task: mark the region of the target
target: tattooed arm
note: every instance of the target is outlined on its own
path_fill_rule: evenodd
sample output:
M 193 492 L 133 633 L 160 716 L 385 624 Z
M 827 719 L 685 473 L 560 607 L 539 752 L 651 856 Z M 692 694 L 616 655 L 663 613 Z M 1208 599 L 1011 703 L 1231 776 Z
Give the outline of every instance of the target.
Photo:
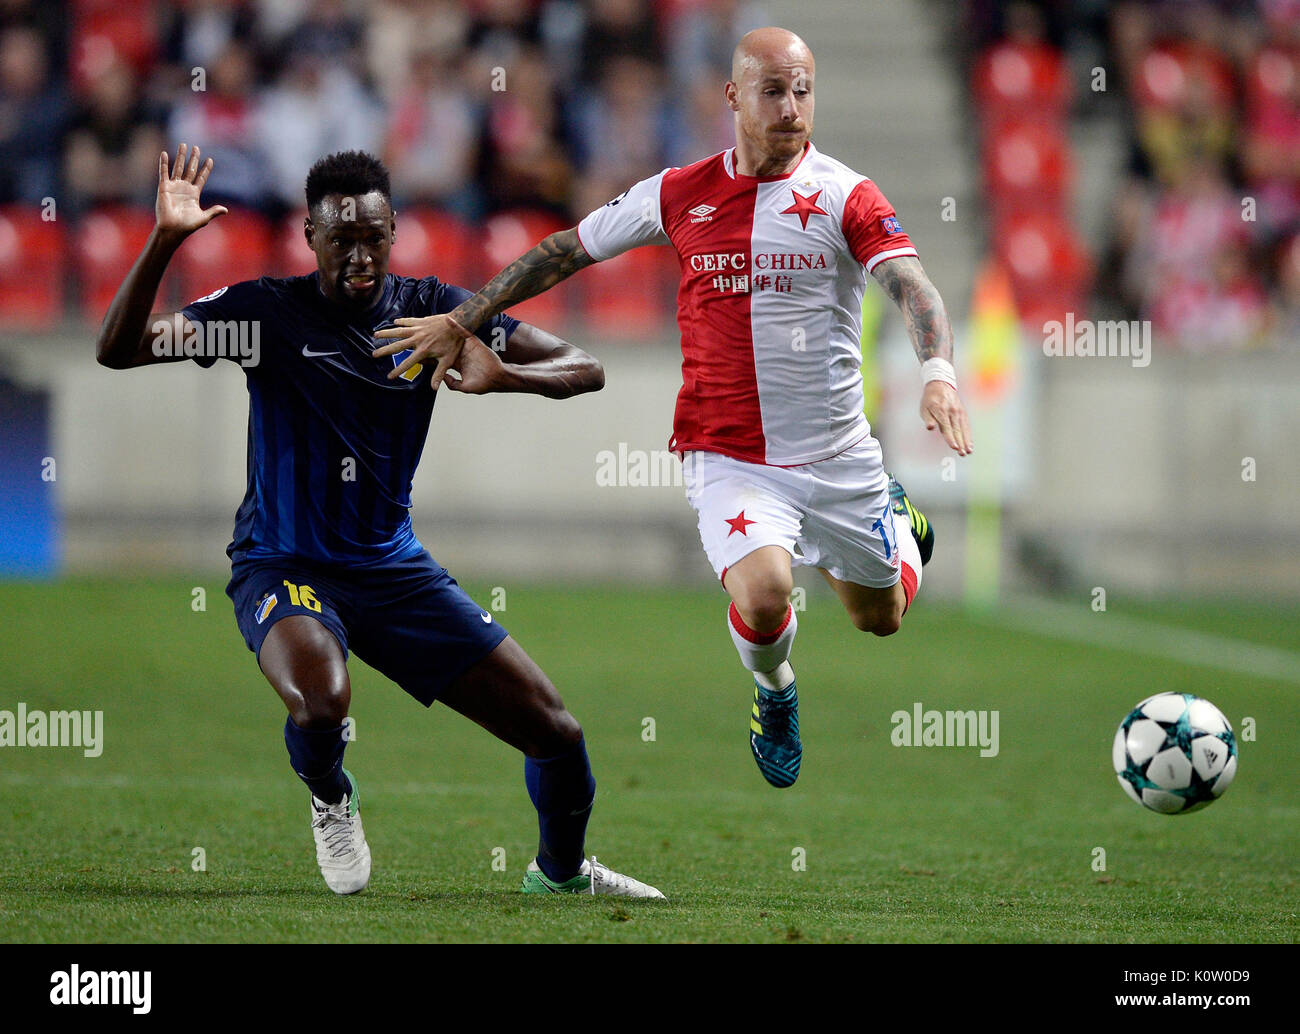
M 594 262 L 582 246 L 575 227 L 552 234 L 500 272 L 476 294 L 460 305 L 451 315 L 467 330 L 472 330 L 507 308 L 545 292 L 563 280 Z
M 953 333 L 941 297 L 915 256 L 899 256 L 880 262 L 871 272 L 901 311 L 910 338 L 919 360 L 923 363 L 931 359 L 941 359 L 951 364 L 953 356 Z M 920 414 L 928 430 L 938 429 L 949 446 L 961 456 L 973 452 L 973 439 L 967 414 L 955 388 L 944 381 L 931 379 L 924 386 Z
M 392 379 L 417 363 L 437 360 L 430 382 L 435 391 L 442 382 L 447 371 L 457 363 L 466 340 L 479 326 L 505 309 L 542 293 L 594 262 L 582 246 L 575 228 L 553 233 L 500 272 L 476 294 L 467 299 L 451 313 L 426 317 L 404 317 L 395 321 L 396 326 L 379 331 L 375 337 L 392 341 L 373 351 L 375 357 L 391 355 L 409 348 L 413 353 L 388 376 Z
M 916 257 L 904 256 L 885 260 L 874 268 L 873 275 L 902 312 L 906 327 L 919 360 L 923 362 L 931 358 L 942 358 L 951 362 L 953 355 L 953 337 L 951 327 L 941 298 Z

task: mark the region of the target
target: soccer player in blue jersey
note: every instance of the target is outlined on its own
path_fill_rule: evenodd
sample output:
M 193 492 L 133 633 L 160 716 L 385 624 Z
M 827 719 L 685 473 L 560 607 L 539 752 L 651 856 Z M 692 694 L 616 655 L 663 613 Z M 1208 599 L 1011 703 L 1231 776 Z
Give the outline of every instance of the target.
M 160 155 L 155 229 L 109 307 L 96 344 L 99 363 L 118 370 L 189 358 L 208 368 L 221 357 L 240 361 L 250 396 L 247 491 L 236 515 L 228 590 L 244 640 L 289 711 L 283 732 L 293 769 L 310 789 L 312 824 L 322 876 L 336 894 L 357 893 L 369 882 L 371 860 L 360 818 L 356 779 L 343 766 L 351 689 L 345 660 L 352 651 L 427 707 L 437 700 L 476 722 L 525 755 L 525 784 L 539 815 L 539 851 L 524 875 L 524 892 L 663 897 L 656 889 L 585 858 L 584 838 L 596 790 L 581 729 L 546 676 L 497 622 L 468 596 L 416 539 L 409 516 L 410 488 L 437 397 L 419 366 L 395 374 L 405 356 L 374 358 L 374 332 L 401 317 L 448 313 L 470 295 L 431 276 L 416 280 L 386 272 L 395 229 L 387 169 L 361 151 L 333 154 L 318 161 L 307 178 L 305 236 L 318 261 L 313 275 L 235 283 L 172 313 L 150 312 L 166 266 L 184 239 L 227 211 L 220 205 L 202 209 L 200 196 L 214 163 L 181 143 L 174 163 Z M 603 387 L 602 366 L 574 345 L 504 314 L 481 326 L 444 383 L 449 390 L 475 394 L 510 391 L 564 398 Z

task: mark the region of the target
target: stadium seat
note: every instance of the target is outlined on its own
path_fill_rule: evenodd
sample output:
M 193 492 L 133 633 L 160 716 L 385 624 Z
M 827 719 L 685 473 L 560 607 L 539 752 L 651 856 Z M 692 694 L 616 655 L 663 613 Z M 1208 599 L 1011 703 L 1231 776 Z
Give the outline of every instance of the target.
M 1292 99 L 1300 96 L 1300 51 L 1273 46 L 1261 50 L 1249 63 L 1245 86 L 1247 111 L 1253 122 L 1271 113 L 1294 113 L 1297 101 Z
M 1068 308 L 1076 311 L 1085 296 L 1091 273 L 1088 254 L 1065 220 L 1038 213 L 1024 213 L 1007 219 L 1007 224 L 994 237 L 998 257 L 1004 262 L 1010 276 L 1018 307 L 1027 321 L 1045 310 L 1065 312 Z
M 13 205 L 0 208 L 0 325 L 8 330 L 31 329 L 48 329 L 56 324 L 62 316 L 65 269 L 64 231 L 61 222 L 43 220 L 38 207 Z
M 245 210 L 231 209 L 227 214 L 216 219 L 186 241 L 179 251 L 176 259 L 182 303 L 188 303 L 221 287 L 247 280 L 254 280 L 267 274 L 273 260 L 272 233 L 265 220 L 255 213 Z
M 553 232 L 565 228 L 565 224 L 552 214 L 531 210 L 512 210 L 494 215 L 485 222 L 482 238 L 485 278 L 493 275 Z M 555 329 L 569 309 L 568 300 L 574 297 L 572 281 L 559 284 L 552 290 L 509 309 L 512 316 L 547 329 Z
M 639 340 L 654 336 L 660 332 L 669 313 L 666 302 L 675 278 L 675 263 L 664 259 L 673 257 L 672 248 L 642 246 L 585 270 L 580 278 L 584 303 L 583 313 L 586 328 L 595 340 Z
M 81 318 L 90 323 L 100 322 L 120 285 L 146 243 L 154 224 L 154 215 L 146 209 L 114 206 L 94 210 L 81 218 L 74 233 L 74 256 L 81 283 Z M 175 300 L 173 293 L 174 275 L 168 274 L 160 289 L 155 309 L 160 311 L 171 307 Z
M 1140 59 L 1132 88 L 1133 102 L 1142 109 L 1178 110 L 1188 100 L 1193 80 L 1198 81 L 1204 90 L 1206 99 L 1216 108 L 1222 110 L 1232 107 L 1236 91 L 1235 80 L 1231 66 L 1223 55 L 1211 49 L 1191 43 L 1180 42 L 1156 46 L 1147 51 Z
M 442 281 L 474 290 L 481 286 L 482 271 L 472 244 L 473 231 L 461 220 L 447 213 L 427 208 L 408 208 L 398 212 L 396 218 L 396 238 L 390 260 L 391 271 L 401 275 L 417 277 L 437 276 Z
M 71 79 L 75 90 L 81 91 L 109 66 L 119 61 L 125 63 L 141 78 L 153 67 L 158 47 L 152 4 L 142 0 L 79 0 L 74 5 L 69 52 Z
M 987 125 L 1013 118 L 1050 121 L 1058 121 L 1065 116 L 1070 98 L 1070 82 L 1067 64 L 1063 54 L 1049 46 L 1031 46 L 1004 41 L 987 49 L 977 61 L 972 74 L 972 88 L 981 117 Z
M 1035 122 L 1013 121 L 991 126 L 984 142 L 983 163 L 986 188 L 994 206 L 1003 212 L 1028 209 L 1063 209 L 1072 178 L 1071 148 L 1064 132 L 1059 126 Z

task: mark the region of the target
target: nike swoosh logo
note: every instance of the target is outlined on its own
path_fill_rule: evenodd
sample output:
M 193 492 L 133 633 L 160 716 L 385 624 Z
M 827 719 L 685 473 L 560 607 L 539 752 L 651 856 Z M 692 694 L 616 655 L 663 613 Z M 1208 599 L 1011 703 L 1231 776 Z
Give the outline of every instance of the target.
M 487 613 L 481 613 L 481 618 L 484 623 L 491 623 L 492 619 L 491 615 Z
M 312 351 L 308 345 L 304 345 L 302 351 L 303 357 L 319 357 L 339 355 L 342 354 L 338 351 L 334 351 L 320 352 Z

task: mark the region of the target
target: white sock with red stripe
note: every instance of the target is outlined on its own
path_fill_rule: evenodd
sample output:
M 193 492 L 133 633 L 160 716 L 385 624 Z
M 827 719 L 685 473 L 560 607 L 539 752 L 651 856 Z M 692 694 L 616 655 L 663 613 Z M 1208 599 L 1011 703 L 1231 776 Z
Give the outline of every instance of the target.
M 785 619 L 777 629 L 770 633 L 761 633 L 749 627 L 744 621 L 733 602 L 728 609 L 728 624 L 730 632 L 744 666 L 757 675 L 771 675 L 770 680 L 780 684 L 768 688 L 782 688 L 793 680 L 793 672 L 787 662 L 797 629 L 797 619 L 792 606 L 788 606 Z
M 918 546 L 912 534 L 910 522 L 906 516 L 893 513 L 895 532 L 901 567 L 900 579 L 904 587 L 906 602 L 904 613 L 909 608 L 920 586 L 922 574 L 922 565 Z

